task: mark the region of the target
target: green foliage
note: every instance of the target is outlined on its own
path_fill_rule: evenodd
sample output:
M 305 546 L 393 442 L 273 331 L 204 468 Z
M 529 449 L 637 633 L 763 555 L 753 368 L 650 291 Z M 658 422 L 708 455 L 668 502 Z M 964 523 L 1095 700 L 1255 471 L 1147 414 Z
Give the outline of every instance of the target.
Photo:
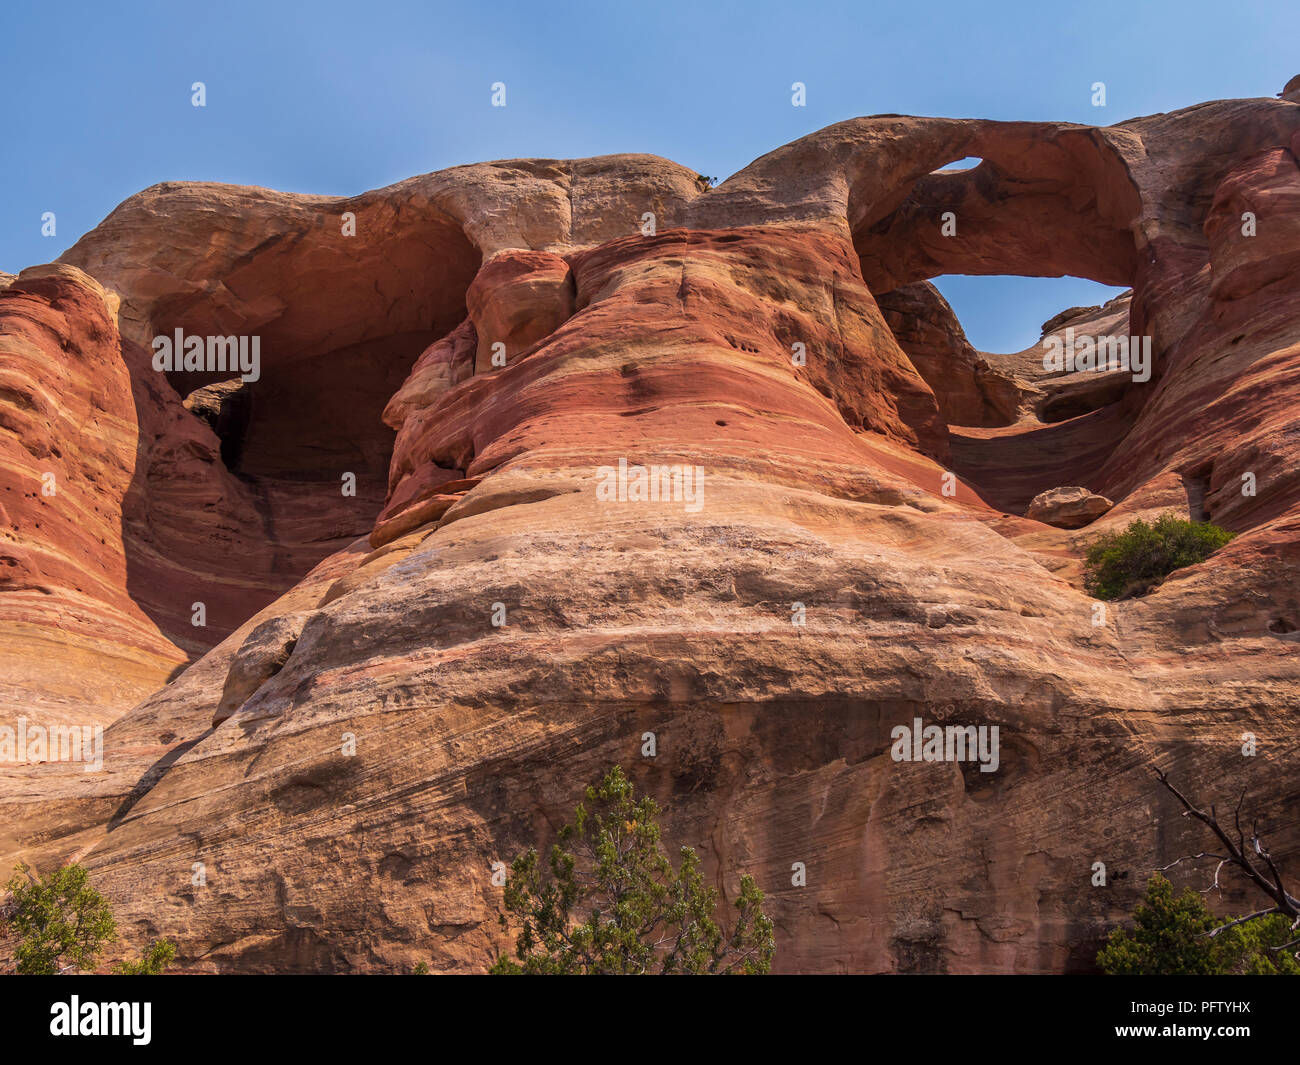
M 77 863 L 56 869 L 37 880 L 31 876 L 27 866 L 20 863 L 5 888 L 13 895 L 9 905 L 8 934 L 19 939 L 14 954 L 18 973 L 28 975 L 55 975 L 63 968 L 91 969 L 104 946 L 116 936 L 116 926 L 108 901 L 89 884 L 87 871 Z
M 430 975 L 430 968 L 426 961 L 420 961 L 413 967 L 412 975 Z
M 1145 898 L 1135 909 L 1133 930 L 1116 929 L 1096 957 L 1099 967 L 1108 975 L 1244 975 L 1300 974 L 1300 967 L 1293 950 L 1269 950 L 1297 938 L 1287 918 L 1277 914 L 1225 929 L 1213 937 L 1205 933 L 1230 921 L 1213 916 L 1200 894 L 1189 888 L 1177 897 L 1169 880 L 1158 874 L 1149 881 Z
M 114 973 L 118 975 L 160 975 L 164 973 L 167 966 L 174 960 L 176 952 L 174 945 L 165 938 L 153 942 L 146 951 L 143 957 L 137 962 L 125 961 L 115 967 Z
M 1098 599 L 1113 600 L 1140 594 L 1157 584 L 1172 571 L 1201 562 L 1230 541 L 1236 535 L 1209 523 L 1192 522 L 1167 513 L 1160 516 L 1151 525 L 1137 518 L 1121 532 L 1103 534 L 1089 546 L 1085 563 L 1085 588 Z
M 588 787 L 571 823 L 562 828 L 545 867 L 535 848 L 515 858 L 505 887 L 504 904 L 519 926 L 514 959 L 503 954 L 491 968 L 493 974 L 767 974 L 775 949 L 772 922 L 762 912 L 763 895 L 750 876 L 742 876 L 732 932 L 728 937 L 715 920 L 717 889 L 705 886 L 694 849 L 683 846 L 677 871 L 661 848 L 657 805 L 650 797 L 635 799 L 632 785 L 617 765 L 596 785 Z M 511 927 L 505 913 L 500 914 L 502 928 Z

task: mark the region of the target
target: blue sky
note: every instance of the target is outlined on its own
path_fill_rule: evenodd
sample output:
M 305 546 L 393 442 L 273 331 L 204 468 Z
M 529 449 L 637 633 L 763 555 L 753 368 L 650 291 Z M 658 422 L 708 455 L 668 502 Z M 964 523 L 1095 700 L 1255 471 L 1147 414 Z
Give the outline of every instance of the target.
M 400 3 L 262 3 L 68 3 L 7 5 L 0 37 L 0 77 L 6 101 L 0 181 L 0 270 L 53 260 L 129 194 L 161 180 L 213 180 L 340 196 L 460 163 L 511 157 L 576 157 L 628 151 L 652 152 L 723 178 L 772 148 L 838 120 L 879 113 L 1110 123 L 1219 98 L 1274 95 L 1300 67 L 1300 3 L 1175 0 L 887 3 L 788 0 L 751 3 L 514 2 Z M 1112 291 L 1082 280 L 962 279 L 940 281 L 978 348 L 1018 349 L 1036 340 L 1039 323 L 1069 304 L 1101 302 Z M 488 87 L 497 80 L 507 84 L 508 107 L 491 108 Z M 1107 107 L 1092 107 L 1090 85 L 1099 79 L 1107 85 Z M 789 104 L 793 81 L 807 83 L 807 107 Z M 192 82 L 207 84 L 207 107 L 190 106 Z M 41 215 L 56 212 L 57 234 L 41 237 Z

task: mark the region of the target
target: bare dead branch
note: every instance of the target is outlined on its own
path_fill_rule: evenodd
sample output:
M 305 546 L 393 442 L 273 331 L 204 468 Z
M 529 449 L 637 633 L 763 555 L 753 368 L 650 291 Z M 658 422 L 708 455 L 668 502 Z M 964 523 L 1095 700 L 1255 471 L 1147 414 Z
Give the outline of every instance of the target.
M 1157 768 L 1155 774 L 1162 786 L 1175 796 L 1184 809 L 1184 816 L 1190 816 L 1206 825 L 1227 851 L 1226 856 L 1203 853 L 1192 857 L 1216 857 L 1221 863 L 1215 870 L 1214 887 L 1218 887 L 1219 872 L 1225 863 L 1238 869 L 1265 895 L 1274 902 L 1274 906 L 1236 920 L 1210 933 L 1215 934 L 1225 928 L 1274 913 L 1279 913 L 1300 921 L 1300 901 L 1287 890 L 1281 874 L 1259 834 L 1257 820 L 1253 821 L 1249 847 L 1262 862 L 1268 875 L 1252 860 L 1241 820 L 1241 812 L 1246 793 L 1244 788 L 1233 813 L 1237 839 L 1235 843 L 1218 820 L 1215 805 L 1207 813 L 1199 808 L 1170 781 L 1166 773 Z M 1185 859 L 1181 858 L 1165 868 L 1170 868 Z

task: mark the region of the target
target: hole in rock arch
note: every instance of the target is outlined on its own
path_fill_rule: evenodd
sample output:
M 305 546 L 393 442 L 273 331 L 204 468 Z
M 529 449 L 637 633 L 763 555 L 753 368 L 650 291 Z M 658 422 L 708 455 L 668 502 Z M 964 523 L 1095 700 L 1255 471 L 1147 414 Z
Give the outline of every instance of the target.
M 901 287 L 876 298 L 898 342 L 933 391 L 949 431 L 952 467 L 991 504 L 1012 513 L 1022 513 L 1034 496 L 1048 488 L 1090 484 L 1131 415 L 1119 403 L 1134 386 L 1131 374 L 1106 371 L 1055 372 L 1044 368 L 1047 338 L 1129 336 L 1129 291 L 1080 278 L 950 275 Z
M 945 172 L 964 171 L 973 170 L 984 162 L 982 158 L 974 156 L 969 156 L 964 158 L 952 161 L 934 169 L 932 173 L 937 174 Z
M 948 274 L 1009 274 L 1048 277 L 1072 275 L 1114 285 L 1131 285 L 1138 265 L 1133 226 L 1142 206 L 1135 185 L 1118 153 L 1089 130 L 1035 131 L 985 123 L 938 138 L 917 134 L 906 165 L 884 172 L 867 166 L 856 172 L 848 190 L 847 217 L 865 281 L 876 296 L 917 281 Z
M 1073 309 L 1099 307 L 1126 293 L 1127 287 L 1110 285 L 1074 276 L 1048 277 L 1013 275 L 968 275 L 950 274 L 929 279 L 951 306 L 969 341 L 978 351 L 994 353 L 1018 353 L 1037 346 L 1044 333 L 1044 326 Z
M 847 217 L 863 277 L 904 350 L 934 392 L 941 416 L 949 424 L 950 466 L 995 507 L 1021 514 L 1035 494 L 1053 487 L 1090 484 L 1135 415 L 1126 390 L 1088 377 L 1048 381 L 1037 345 L 1043 324 L 1070 308 L 1097 306 L 1102 317 L 1119 307 L 1087 283 L 1131 287 L 1139 267 L 1134 228 L 1142 204 L 1127 167 L 1117 151 L 1090 129 L 1064 130 L 995 123 L 968 123 L 959 128 L 916 132 L 905 165 L 885 172 L 867 166 L 854 173 L 848 193 Z M 1129 332 L 1126 301 L 1119 328 Z
M 947 276 L 906 285 L 875 297 L 896 339 L 933 391 L 945 422 L 951 426 L 995 427 L 1012 425 L 1033 411 L 1044 421 L 1059 421 L 1106 405 L 1122 396 L 1123 383 L 1110 376 L 1066 381 L 1064 397 L 1059 397 L 1043 366 L 1043 336 L 1062 323 L 1112 331 L 1122 322 L 1127 331 L 1127 291 L 1078 278 L 1047 278 L 1008 276 Z M 1095 296 L 1095 305 L 1079 303 Z
M 220 441 L 220 452 L 222 463 L 228 470 L 235 471 L 238 467 L 251 413 L 251 390 L 241 378 L 237 377 L 196 388 L 185 397 L 184 406 L 208 425 Z

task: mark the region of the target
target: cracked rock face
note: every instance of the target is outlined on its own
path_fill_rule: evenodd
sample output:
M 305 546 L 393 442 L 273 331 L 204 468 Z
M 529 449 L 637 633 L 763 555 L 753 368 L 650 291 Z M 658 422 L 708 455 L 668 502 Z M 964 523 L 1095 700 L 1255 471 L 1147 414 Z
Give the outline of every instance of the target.
M 617 762 L 661 804 L 667 842 L 696 846 L 725 900 L 748 871 L 768 895 L 780 971 L 1055 972 L 1088 968 L 1100 939 L 1134 904 L 1150 869 L 1200 845 L 1150 774 L 1157 764 L 1225 799 L 1248 787 L 1278 853 L 1295 853 L 1300 662 L 1300 348 L 1297 338 L 1300 106 L 1286 98 L 1220 102 L 1109 127 L 891 117 L 852 119 L 775 150 L 712 190 L 686 168 L 651 156 L 512 161 L 453 168 L 344 200 L 202 184 L 159 185 L 129 199 L 55 265 L 26 270 L 0 292 L 0 451 L 6 531 L 0 550 L 0 712 L 106 725 L 102 773 L 65 763 L 8 765 L 0 782 L 2 864 L 82 861 L 114 904 L 126 941 L 165 934 L 196 971 L 484 970 L 501 943 L 491 865 L 549 837 L 589 781 Z M 945 273 L 1075 274 L 1132 288 L 1131 296 L 1049 321 L 1049 329 L 1151 337 L 1151 376 L 1044 369 L 1041 346 L 1013 356 L 976 352 L 926 278 Z M 1162 511 L 1197 512 L 1239 534 L 1226 548 L 1096 622 L 1079 566 L 1089 536 Z M 229 374 L 154 371 L 150 341 L 179 329 L 187 335 L 260 336 L 261 376 L 233 390 Z M 999 765 L 895 758 L 896 729 L 923 725 L 998 727 Z M 1084 533 L 1055 527 L 1030 503 L 1063 484 L 1109 504 Z M 935 172 L 967 155 L 984 159 L 973 171 Z M 1111 887 L 1090 886 L 1095 861 L 1111 869 Z M 1259 755 L 1241 757 L 1245 731 L 1259 736 Z M 1233 219 L 1254 209 L 1256 237 Z

